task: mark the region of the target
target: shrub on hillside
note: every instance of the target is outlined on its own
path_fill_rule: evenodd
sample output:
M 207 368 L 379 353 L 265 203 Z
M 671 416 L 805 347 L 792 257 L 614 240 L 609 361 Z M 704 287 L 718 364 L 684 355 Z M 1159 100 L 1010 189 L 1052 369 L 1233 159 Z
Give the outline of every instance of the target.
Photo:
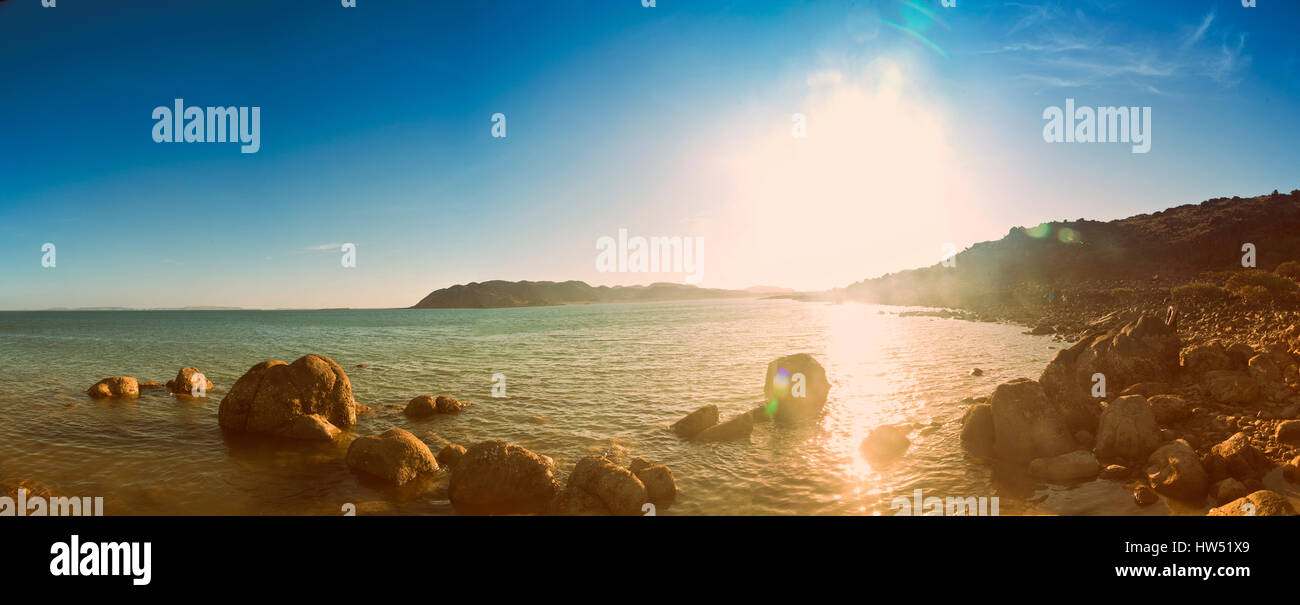
M 1257 269 L 1251 269 L 1233 274 L 1224 286 L 1226 290 L 1245 299 L 1250 302 L 1261 302 L 1265 300 L 1292 295 L 1300 290 L 1300 284 L 1288 278 Z
M 1224 289 L 1214 284 L 1203 282 L 1194 282 L 1179 286 L 1173 289 L 1171 293 L 1175 301 L 1203 301 L 1224 299 L 1228 296 L 1228 292 Z
M 1300 278 L 1300 262 L 1294 261 L 1287 261 L 1280 264 L 1274 271 L 1277 275 L 1291 279 L 1295 279 Z

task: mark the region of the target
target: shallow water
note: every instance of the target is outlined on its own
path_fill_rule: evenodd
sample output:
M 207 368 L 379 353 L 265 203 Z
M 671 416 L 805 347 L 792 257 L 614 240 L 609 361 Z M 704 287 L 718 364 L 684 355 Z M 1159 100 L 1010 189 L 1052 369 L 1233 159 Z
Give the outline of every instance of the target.
M 997 383 L 1023 376 L 1036 378 L 1060 344 L 1007 325 L 896 315 L 904 308 L 749 300 L 478 310 L 166 311 L 3 312 L 0 322 L 0 477 L 36 480 L 63 495 L 104 496 L 106 514 L 340 514 L 344 503 L 357 504 L 360 513 L 453 514 L 441 476 L 398 490 L 352 474 L 341 461 L 350 439 L 396 427 L 406 428 L 436 450 L 447 441 L 468 445 L 484 439 L 506 439 L 553 458 L 563 474 L 587 453 L 604 452 L 621 459 L 639 455 L 671 466 L 680 486 L 677 503 L 658 514 L 792 515 L 891 514 L 896 497 L 998 497 L 1000 514 L 1169 514 L 1164 503 L 1140 510 L 1118 482 L 1094 481 L 1072 486 L 1049 486 L 993 470 L 963 454 L 958 437 L 964 397 L 989 394 Z M 223 393 L 246 369 L 268 358 L 289 361 L 309 352 L 329 355 L 349 372 L 356 400 L 375 409 L 336 445 L 298 445 L 229 438 L 218 427 L 216 413 Z M 774 358 L 794 352 L 809 352 L 823 362 L 834 385 L 822 420 L 794 427 L 761 422 L 748 442 L 688 444 L 664 429 L 702 404 L 716 404 L 726 417 L 761 404 L 766 364 Z M 182 366 L 197 366 L 217 385 L 207 399 L 183 400 L 152 389 L 133 401 L 91 401 L 84 390 L 102 377 L 122 375 L 165 382 Z M 876 467 L 862 459 L 857 445 L 878 424 L 916 424 L 906 456 Z M 460 415 L 410 421 L 400 412 L 407 401 L 418 394 L 447 394 L 475 404 Z M 494 373 L 506 375 L 506 398 L 491 398 Z M 985 370 L 981 378 L 967 375 L 974 366 Z

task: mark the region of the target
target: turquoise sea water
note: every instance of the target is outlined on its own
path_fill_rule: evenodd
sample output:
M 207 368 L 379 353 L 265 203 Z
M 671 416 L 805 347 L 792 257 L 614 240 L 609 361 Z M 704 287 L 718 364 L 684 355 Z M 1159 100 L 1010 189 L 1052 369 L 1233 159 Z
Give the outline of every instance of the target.
M 754 300 L 728 300 L 485 310 L 166 311 L 3 312 L 0 320 L 0 478 L 34 479 L 65 495 L 104 496 L 106 514 L 340 514 L 344 503 L 357 503 L 362 513 L 453 514 L 443 481 L 435 478 L 416 489 L 393 489 L 352 474 L 342 462 L 347 443 L 356 436 L 405 427 L 436 450 L 447 441 L 468 445 L 487 438 L 511 441 L 554 459 L 563 477 L 582 456 L 599 451 L 621 459 L 636 455 L 671 466 L 680 487 L 678 503 L 658 514 L 893 514 L 890 503 L 897 496 L 999 496 L 1001 513 L 1168 513 L 1162 505 L 1139 511 L 1119 484 L 1104 481 L 1056 488 L 1001 476 L 963 454 L 958 438 L 963 396 L 987 395 L 998 382 L 1022 376 L 1036 377 L 1058 346 L 1046 337 L 1026 336 L 1015 326 L 896 315 L 902 308 Z M 348 371 L 357 401 L 376 409 L 335 445 L 300 445 L 231 438 L 218 429 L 218 401 L 241 374 L 268 358 L 289 361 L 308 353 L 328 355 Z M 686 443 L 665 428 L 702 404 L 716 404 L 726 417 L 760 405 L 765 367 L 774 357 L 808 351 L 824 363 L 834 386 L 823 419 L 801 426 L 758 425 L 749 441 L 706 444 Z M 183 400 L 153 389 L 132 401 L 94 401 L 84 390 L 102 377 L 121 375 L 166 382 L 183 366 L 197 366 L 217 385 L 207 399 Z M 884 423 L 911 423 L 913 445 L 902 459 L 875 467 L 862 459 L 857 446 L 870 429 Z M 460 415 L 412 421 L 400 413 L 407 400 L 422 394 L 447 394 L 475 404 Z M 495 373 L 506 376 L 506 398 L 491 397 Z M 985 370 L 981 378 L 967 375 L 973 366 Z

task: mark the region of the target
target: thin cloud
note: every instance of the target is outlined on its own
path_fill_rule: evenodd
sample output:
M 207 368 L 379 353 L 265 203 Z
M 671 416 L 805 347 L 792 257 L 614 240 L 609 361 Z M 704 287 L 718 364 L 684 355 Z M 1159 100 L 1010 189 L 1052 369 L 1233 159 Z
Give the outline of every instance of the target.
M 341 243 L 332 243 L 326 244 L 305 247 L 303 251 L 307 252 L 333 250 L 338 250 L 344 245 Z
M 1204 17 L 1202 22 L 1183 42 L 1182 47 L 1187 48 L 1201 41 L 1205 36 L 1216 15 L 1213 10 Z

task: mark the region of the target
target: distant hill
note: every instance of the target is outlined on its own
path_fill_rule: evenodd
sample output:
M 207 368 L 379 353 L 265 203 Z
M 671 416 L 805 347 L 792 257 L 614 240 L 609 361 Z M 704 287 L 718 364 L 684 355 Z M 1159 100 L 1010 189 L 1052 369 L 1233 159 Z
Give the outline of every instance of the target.
M 523 281 L 515 282 L 494 280 L 452 286 L 434 291 L 410 308 L 496 308 L 546 306 L 576 304 L 662 301 L 752 297 L 753 293 L 742 291 L 700 288 L 695 286 L 672 283 L 655 283 L 645 286 L 593 286 L 581 281 L 552 282 L 548 281 Z
M 1219 198 L 1107 222 L 1085 220 L 1049 222 L 1032 228 L 1014 227 L 998 241 L 978 243 L 956 255 L 954 267 L 933 266 L 890 274 L 852 284 L 843 291 L 847 299 L 876 303 L 961 307 L 1012 303 L 1019 297 L 1046 298 L 1047 292 L 1113 286 L 1126 281 L 1159 282 L 1162 287 L 1195 279 L 1207 273 L 1240 270 L 1243 243 L 1255 244 L 1259 269 L 1271 270 L 1284 261 L 1300 260 L 1300 191 L 1247 198 Z

